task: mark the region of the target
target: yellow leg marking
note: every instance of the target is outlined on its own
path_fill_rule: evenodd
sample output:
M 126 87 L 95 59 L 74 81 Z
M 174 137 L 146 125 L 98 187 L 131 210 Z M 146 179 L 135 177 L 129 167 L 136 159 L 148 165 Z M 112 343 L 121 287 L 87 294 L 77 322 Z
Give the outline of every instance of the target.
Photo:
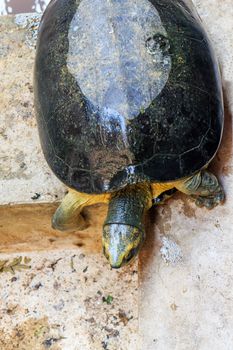
M 153 198 L 155 198 L 159 196 L 160 194 L 173 188 L 177 186 L 174 185 L 174 182 L 170 182 L 172 183 L 154 183 L 151 185 L 152 189 Z
M 73 201 L 79 201 L 81 200 L 84 205 L 84 206 L 91 205 L 98 203 L 108 203 L 110 196 L 110 194 L 109 193 L 101 194 L 90 194 L 82 193 L 72 189 L 69 189 L 69 193 L 68 194 L 72 197 Z
M 154 198 L 158 197 L 160 194 L 164 192 L 172 189 L 175 188 L 180 191 L 183 192 L 185 192 L 185 181 L 192 177 L 187 177 L 189 178 L 183 178 L 183 179 L 171 182 L 163 183 L 154 183 L 151 185 L 152 189 L 153 197 Z
M 184 179 L 182 180 L 184 181 L 180 181 L 176 188 L 183 193 L 190 195 L 196 192 L 200 186 L 201 184 L 201 172 L 200 172 L 195 175 Z M 189 182 L 191 185 L 191 190 L 189 184 Z
M 53 228 L 63 231 L 73 230 L 78 228 L 81 229 L 85 228 L 85 221 L 81 214 L 81 212 L 85 206 L 87 206 L 98 203 L 102 202 L 103 203 L 107 203 L 109 199 L 110 194 L 92 195 L 78 192 L 70 188 L 68 194 L 64 198 L 55 213 L 52 220 L 52 224 Z

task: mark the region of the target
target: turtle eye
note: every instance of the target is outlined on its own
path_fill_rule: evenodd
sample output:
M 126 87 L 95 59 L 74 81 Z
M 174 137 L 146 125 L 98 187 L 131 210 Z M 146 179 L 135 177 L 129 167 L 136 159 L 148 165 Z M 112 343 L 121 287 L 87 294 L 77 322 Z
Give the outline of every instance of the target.
M 136 257 L 137 252 L 137 248 L 132 248 L 124 258 L 125 262 L 126 262 L 128 263 L 135 255 Z

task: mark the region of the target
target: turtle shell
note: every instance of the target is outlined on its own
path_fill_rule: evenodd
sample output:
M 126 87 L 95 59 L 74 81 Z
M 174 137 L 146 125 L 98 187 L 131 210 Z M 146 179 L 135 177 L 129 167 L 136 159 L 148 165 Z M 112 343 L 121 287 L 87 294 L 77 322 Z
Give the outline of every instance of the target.
M 53 0 L 43 15 L 39 31 L 35 67 L 35 103 L 40 136 L 43 150 L 48 163 L 55 174 L 68 186 L 81 192 L 92 193 L 112 192 L 129 184 L 145 181 L 156 182 L 171 181 L 191 175 L 206 165 L 215 155 L 221 139 L 223 123 L 223 107 L 221 86 L 218 66 L 208 38 L 197 15 L 181 0 Z

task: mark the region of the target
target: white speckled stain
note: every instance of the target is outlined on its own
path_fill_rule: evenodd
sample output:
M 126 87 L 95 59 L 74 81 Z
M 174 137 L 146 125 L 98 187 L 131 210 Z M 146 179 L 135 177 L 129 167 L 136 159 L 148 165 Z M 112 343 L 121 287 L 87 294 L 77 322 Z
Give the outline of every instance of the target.
M 157 11 L 148 0 L 129 0 L 123 1 L 83 0 L 80 4 L 71 24 L 69 32 L 69 50 L 67 60 L 69 70 L 75 78 L 83 93 L 89 101 L 92 109 L 100 114 L 107 131 L 111 131 L 116 122 L 121 128 L 124 135 L 128 120 L 135 118 L 143 110 L 147 108 L 164 87 L 168 79 L 171 67 L 171 60 L 166 50 L 161 49 L 159 42 L 153 43 L 153 37 L 157 35 L 166 38 L 166 32 Z M 152 48 L 147 46 L 148 38 L 152 38 Z
M 166 237 L 162 237 L 162 244 L 163 244 L 160 250 L 161 255 L 163 259 L 166 263 L 172 263 L 170 264 L 175 265 L 178 263 L 182 261 L 183 255 L 181 249 L 178 244 L 174 241 Z

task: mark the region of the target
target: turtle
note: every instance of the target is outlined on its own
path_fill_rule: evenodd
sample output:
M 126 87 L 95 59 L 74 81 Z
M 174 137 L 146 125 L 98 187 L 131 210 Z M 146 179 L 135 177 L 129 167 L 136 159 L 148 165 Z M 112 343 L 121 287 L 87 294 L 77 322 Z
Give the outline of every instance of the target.
M 176 191 L 184 192 L 198 205 L 210 209 L 224 202 L 225 193 L 216 176 L 207 169 L 218 149 L 222 138 L 224 115 L 221 80 L 218 63 L 208 36 L 194 7 L 181 0 L 52 0 L 44 13 L 40 24 L 37 43 L 34 74 L 35 106 L 40 138 L 44 155 L 52 171 L 67 186 L 68 192 L 52 217 L 52 227 L 60 231 L 83 230 L 88 226 L 82 211 L 87 206 L 99 203 L 108 203 L 108 211 L 103 227 L 102 243 L 104 254 L 112 268 L 119 268 L 127 264 L 136 257 L 145 240 L 145 215 L 150 208 L 161 204 Z

